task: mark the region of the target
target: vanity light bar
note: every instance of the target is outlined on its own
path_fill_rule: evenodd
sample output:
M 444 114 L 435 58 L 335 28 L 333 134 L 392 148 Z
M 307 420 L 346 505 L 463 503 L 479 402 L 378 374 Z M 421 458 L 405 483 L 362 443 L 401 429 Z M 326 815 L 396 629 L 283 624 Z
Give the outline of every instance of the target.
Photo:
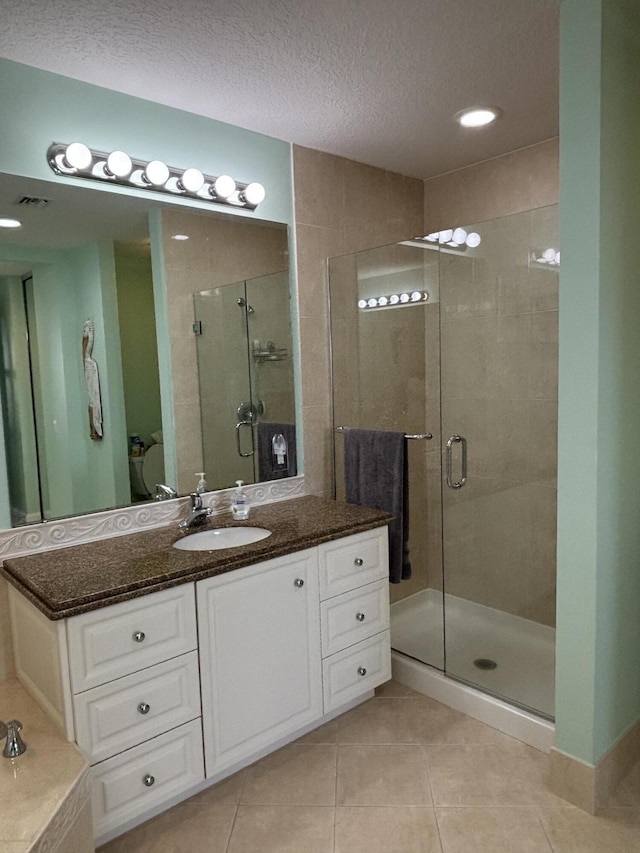
M 159 160 L 146 161 L 133 158 L 122 151 L 103 152 L 90 149 L 83 143 L 74 142 L 69 144 L 54 143 L 48 148 L 47 157 L 50 167 L 56 174 L 96 180 L 160 192 L 177 197 L 186 197 L 213 203 L 254 210 L 265 199 L 265 190 L 261 184 L 254 182 L 248 184 L 236 181 L 228 175 L 213 176 L 207 175 L 194 168 L 178 169 L 167 165 Z
M 412 305 L 423 304 L 429 300 L 429 293 L 426 291 L 417 291 L 392 294 L 387 296 L 373 297 L 366 299 L 363 298 L 358 301 L 358 307 L 362 310 L 367 310 L 385 308 L 392 308 L 407 307 Z

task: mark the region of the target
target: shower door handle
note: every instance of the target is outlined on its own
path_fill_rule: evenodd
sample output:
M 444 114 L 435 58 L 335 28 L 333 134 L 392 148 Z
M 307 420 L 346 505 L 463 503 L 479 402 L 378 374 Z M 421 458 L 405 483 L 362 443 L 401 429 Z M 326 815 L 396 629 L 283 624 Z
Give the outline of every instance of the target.
M 236 439 L 237 449 L 238 455 L 244 458 L 253 456 L 255 452 L 255 449 L 252 449 L 249 453 L 242 452 L 241 446 L 240 431 L 241 427 L 246 426 L 252 428 L 252 421 L 241 421 L 236 424 Z M 252 448 L 253 446 L 253 430 L 252 432 Z
M 447 486 L 452 489 L 460 489 L 465 485 L 467 478 L 467 442 L 465 438 L 457 434 L 453 434 L 448 440 L 446 446 L 446 474 Z M 459 481 L 453 481 L 452 468 L 452 451 L 453 445 L 459 443 L 462 445 L 462 475 Z

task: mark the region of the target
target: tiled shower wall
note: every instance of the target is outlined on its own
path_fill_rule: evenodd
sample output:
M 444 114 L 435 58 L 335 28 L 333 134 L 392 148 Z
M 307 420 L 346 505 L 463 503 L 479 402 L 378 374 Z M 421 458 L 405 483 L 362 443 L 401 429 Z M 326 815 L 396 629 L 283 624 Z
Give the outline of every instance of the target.
M 383 245 L 423 232 L 423 182 L 318 151 L 293 146 L 296 234 L 300 315 L 303 425 L 305 453 L 305 482 L 308 493 L 330 497 L 333 488 L 329 347 L 326 263 L 329 258 Z

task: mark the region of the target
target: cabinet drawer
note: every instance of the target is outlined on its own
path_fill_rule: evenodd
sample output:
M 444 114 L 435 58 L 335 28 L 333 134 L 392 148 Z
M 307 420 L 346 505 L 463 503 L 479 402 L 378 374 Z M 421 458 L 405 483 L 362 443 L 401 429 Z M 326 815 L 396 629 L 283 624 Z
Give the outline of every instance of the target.
M 324 658 L 389 628 L 389 597 L 388 580 L 384 579 L 349 592 L 323 601 L 321 605 L 322 651 Z
M 323 660 L 324 700 L 324 709 L 325 713 L 337 708 L 390 679 L 391 674 L 390 633 L 388 630 Z
M 321 544 L 319 548 L 321 598 L 325 599 L 351 590 L 368 583 L 388 577 L 388 527 L 384 527 Z
M 78 693 L 197 648 L 194 584 L 185 585 L 143 596 L 139 598 L 73 617 L 68 622 L 68 632 L 72 691 Z
M 74 709 L 76 724 L 76 741 L 92 764 L 96 763 L 200 716 L 200 696 L 197 652 L 191 652 L 182 656 L 84 692 L 74 697 Z
M 193 721 L 93 767 L 91 773 L 93 817 L 95 834 L 99 836 L 118 827 L 148 810 L 159 805 L 204 780 L 204 771 L 202 751 L 202 733 L 200 721 Z

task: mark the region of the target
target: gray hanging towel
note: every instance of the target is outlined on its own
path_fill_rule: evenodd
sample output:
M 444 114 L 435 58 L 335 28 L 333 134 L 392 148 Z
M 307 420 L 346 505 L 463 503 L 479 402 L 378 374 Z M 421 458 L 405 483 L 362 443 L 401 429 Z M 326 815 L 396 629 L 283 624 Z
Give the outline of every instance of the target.
M 277 423 L 260 421 L 257 428 L 259 480 L 263 482 L 283 478 L 296 476 L 297 472 L 296 433 L 295 424 L 289 423 Z
M 343 432 L 344 440 L 345 496 L 347 502 L 387 511 L 394 515 L 394 519 L 389 525 L 389 579 L 393 584 L 411 578 L 411 567 L 408 550 L 409 527 L 408 480 L 406 442 L 404 433 L 398 432 L 344 428 Z

